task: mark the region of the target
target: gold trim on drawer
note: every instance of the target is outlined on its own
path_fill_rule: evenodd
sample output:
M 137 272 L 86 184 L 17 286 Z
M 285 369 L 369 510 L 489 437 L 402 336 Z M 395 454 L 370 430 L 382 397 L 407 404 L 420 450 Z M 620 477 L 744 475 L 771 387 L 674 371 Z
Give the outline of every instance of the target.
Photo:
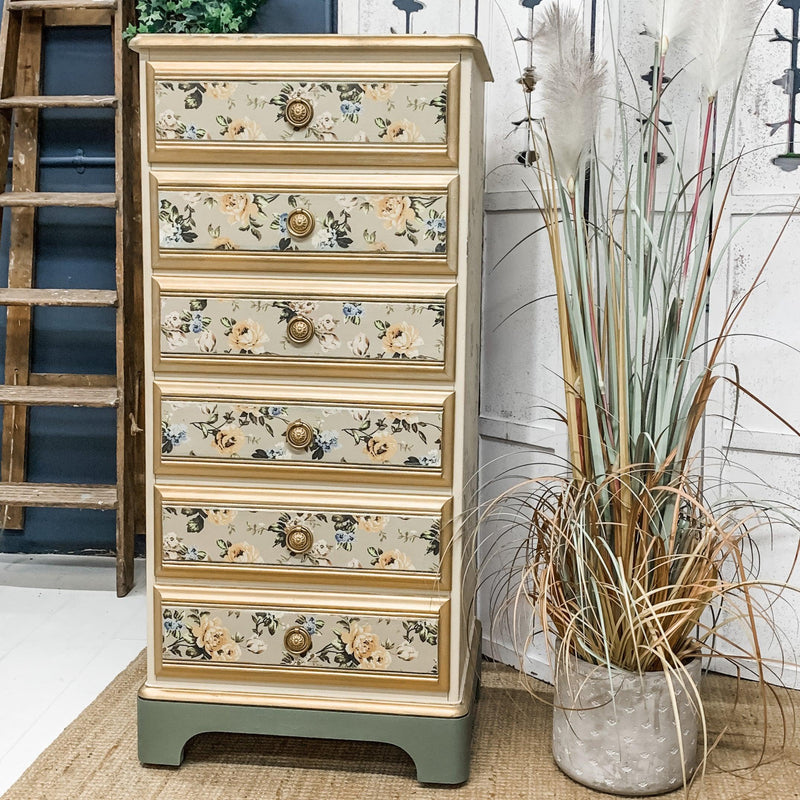
M 445 718 L 459 717 L 467 714 L 473 702 L 473 691 L 476 679 L 475 674 L 480 656 L 480 629 L 473 628 L 471 632 L 469 657 L 462 686 L 464 691 L 460 701 L 453 703 L 442 702 L 441 698 L 435 695 L 418 695 L 410 701 L 395 697 L 390 699 L 377 696 L 373 691 L 362 697 L 348 696 L 343 697 L 335 693 L 315 692 L 311 694 L 292 693 L 284 687 L 269 688 L 265 691 L 254 687 L 237 687 L 229 686 L 222 692 L 215 687 L 209 687 L 200 682 L 195 686 L 181 685 L 163 686 L 147 682 L 139 689 L 139 698 L 183 702 L 223 703 L 227 704 L 329 710 L 360 711 L 370 713 L 417 715 Z
M 395 65 L 380 62 L 324 63 L 262 62 L 255 66 L 249 63 L 164 61 L 146 63 L 147 140 L 148 155 L 151 162 L 210 164 L 295 164 L 299 161 L 320 166 L 404 166 L 410 163 L 420 166 L 452 166 L 457 165 L 460 91 L 460 63 L 409 62 Z M 376 126 L 376 118 L 357 126 L 343 139 L 335 124 L 342 114 L 317 115 L 317 127 L 313 129 L 314 109 L 310 119 L 297 131 L 287 124 L 279 125 L 277 106 L 270 103 L 271 97 L 253 97 L 253 105 L 234 113 L 226 106 L 222 115 L 214 115 L 207 124 L 217 126 L 216 116 L 240 123 L 240 130 L 228 128 L 214 139 L 205 129 L 202 134 L 195 123 L 189 131 L 183 119 L 185 113 L 178 103 L 162 110 L 156 100 L 156 82 L 199 84 L 207 90 L 200 92 L 203 100 L 210 86 L 217 95 L 227 94 L 234 83 L 273 82 L 357 83 L 429 86 L 425 100 L 429 102 L 444 83 L 447 88 L 445 121 L 446 140 L 415 141 L 416 135 L 403 134 L 393 128 L 383 132 Z M 394 115 L 381 116 L 381 120 L 399 124 L 412 114 L 398 106 Z M 156 126 L 168 127 L 166 134 L 175 138 L 156 138 Z M 273 138 L 261 129 L 275 127 L 286 128 Z M 266 106 L 264 112 L 257 111 L 259 102 Z M 272 119 L 253 119 L 268 113 Z M 168 110 L 173 117 L 164 117 Z
M 226 371 L 237 375 L 250 373 L 262 375 L 272 372 L 285 376 L 289 367 L 293 374 L 344 376 L 351 375 L 367 379 L 390 374 L 398 378 L 424 376 L 453 378 L 455 345 L 456 287 L 444 284 L 386 284 L 347 282 L 346 289 L 336 283 L 237 279 L 215 279 L 193 274 L 185 279 L 161 276 L 153 280 L 152 341 L 160 343 L 153 348 L 154 370 L 195 372 Z M 293 342 L 289 325 L 298 319 L 309 320 L 306 343 Z
M 450 600 L 384 596 L 371 597 L 349 594 L 316 594 L 296 592 L 288 603 L 285 593 L 266 591 L 255 593 L 209 587 L 160 587 L 154 587 L 153 622 L 156 641 L 163 642 L 156 654 L 156 678 L 252 683 L 335 685 L 340 688 L 373 686 L 422 691 L 447 691 L 449 687 Z M 315 641 L 308 655 L 294 658 L 281 647 L 287 629 L 295 626 L 304 627 Z
M 310 587 L 343 583 L 358 588 L 416 588 L 432 591 L 445 591 L 450 588 L 453 515 L 451 498 L 439 496 L 293 490 L 289 493 L 265 489 L 221 488 L 192 485 L 158 486 L 155 490 L 155 570 L 158 577 L 186 580 L 207 580 L 299 583 Z M 308 551 L 294 556 L 281 542 L 295 522 L 311 533 Z
M 283 172 L 233 172 L 227 171 L 151 172 L 151 246 L 155 269 L 255 269 L 259 271 L 352 272 L 431 275 L 458 271 L 458 177 L 453 173 L 431 174 L 400 173 L 390 174 Z M 294 238 L 284 231 L 288 214 L 294 207 L 312 206 L 318 232 L 308 238 Z
M 160 419 L 153 426 L 153 452 L 160 455 L 155 465 L 157 475 L 216 476 L 223 478 L 267 476 L 274 479 L 341 480 L 346 476 L 372 483 L 404 483 L 435 486 L 449 485 L 452 473 L 453 392 L 394 390 L 372 388 L 262 384 L 226 384 L 189 381 L 174 383 L 160 380 L 154 384 L 154 408 Z M 314 448 L 290 451 L 277 443 L 285 425 L 304 412 L 313 428 L 332 413 L 341 417 L 347 412 L 354 423 L 347 430 L 321 429 Z M 351 448 L 353 463 L 325 460 L 336 457 L 337 449 Z M 196 455 L 190 434 L 201 436 L 208 455 Z M 196 409 L 205 418 L 189 419 Z M 416 455 L 408 455 L 405 446 L 416 448 Z M 435 434 L 440 430 L 440 444 L 435 443 Z M 241 457 L 240 452 L 252 451 L 249 457 Z M 387 424 L 380 429 L 383 413 Z M 227 421 L 225 415 L 239 415 Z

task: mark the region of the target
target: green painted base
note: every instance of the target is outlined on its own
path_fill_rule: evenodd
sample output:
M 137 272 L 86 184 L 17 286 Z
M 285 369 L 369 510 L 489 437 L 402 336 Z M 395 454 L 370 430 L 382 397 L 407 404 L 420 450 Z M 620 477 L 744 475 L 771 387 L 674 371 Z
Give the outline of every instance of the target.
M 459 784 L 469 778 L 471 737 L 475 712 L 475 702 L 470 703 L 469 712 L 462 717 L 444 718 L 406 715 L 317 710 L 143 699 L 138 698 L 138 758 L 143 764 L 180 765 L 183 759 L 185 745 L 195 735 L 208 732 L 234 732 L 312 738 L 324 738 L 382 742 L 398 746 L 410 755 L 416 766 L 419 783 Z M 479 678 L 476 670 L 473 697 L 477 697 Z

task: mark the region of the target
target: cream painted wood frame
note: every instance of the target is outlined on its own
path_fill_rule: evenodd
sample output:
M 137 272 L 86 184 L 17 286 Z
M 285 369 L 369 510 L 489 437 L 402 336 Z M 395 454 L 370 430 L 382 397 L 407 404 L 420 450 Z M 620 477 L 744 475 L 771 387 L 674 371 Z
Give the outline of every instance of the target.
M 478 654 L 474 602 L 476 573 L 474 557 L 483 200 L 483 84 L 492 79 L 481 46 L 473 37 L 218 36 L 153 36 L 136 36 L 131 46 L 141 54 L 142 141 L 149 160 L 142 173 L 145 317 L 153 322 L 145 333 L 148 525 L 148 678 L 140 694 L 144 698 L 455 717 L 465 715 Z M 161 76 L 189 81 L 324 79 L 416 84 L 447 80 L 446 139 L 442 142 L 156 142 L 154 135 L 152 83 Z M 437 471 L 252 463 L 160 458 L 159 395 L 181 398 L 302 399 L 309 402 L 420 409 L 444 410 L 443 460 Z M 280 191 L 406 193 L 427 191 L 447 196 L 446 253 L 259 252 L 167 250 L 158 246 L 158 186 L 187 191 Z M 320 509 L 346 506 L 356 511 L 442 513 L 441 576 L 365 571 L 350 581 L 344 571 L 237 565 L 236 570 L 174 562 L 161 566 L 161 504 L 166 502 Z M 160 296 L 235 296 L 428 300 L 446 303 L 443 362 L 322 360 L 303 359 L 301 350 L 285 360 L 258 357 L 162 354 L 159 342 Z M 238 667 L 209 661 L 161 664 L 161 598 L 184 607 L 249 608 L 285 607 L 394 616 L 409 614 L 439 620 L 439 677 L 357 670 Z

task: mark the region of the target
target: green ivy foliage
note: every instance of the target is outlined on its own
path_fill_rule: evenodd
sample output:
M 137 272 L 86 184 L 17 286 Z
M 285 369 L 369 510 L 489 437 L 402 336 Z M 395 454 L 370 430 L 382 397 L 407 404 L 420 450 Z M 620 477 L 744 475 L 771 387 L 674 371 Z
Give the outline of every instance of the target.
M 139 33 L 220 33 L 241 31 L 246 28 L 252 17 L 265 0 L 136 0 L 137 23 L 129 25 L 125 35 L 129 37 Z

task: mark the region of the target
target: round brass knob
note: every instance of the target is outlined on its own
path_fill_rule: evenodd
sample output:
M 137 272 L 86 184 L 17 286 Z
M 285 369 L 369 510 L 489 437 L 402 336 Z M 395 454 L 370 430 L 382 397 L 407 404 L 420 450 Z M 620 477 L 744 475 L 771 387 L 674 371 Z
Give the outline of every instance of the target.
M 287 327 L 287 334 L 289 339 L 296 344 L 305 344 L 313 338 L 314 334 L 314 326 L 312 320 L 302 315 L 296 315 L 289 320 Z
M 313 215 L 308 210 L 299 208 L 289 213 L 287 219 L 287 228 L 290 234 L 297 238 L 303 238 L 311 234 L 314 228 L 315 222 Z
M 313 545 L 314 539 L 312 531 L 308 528 L 302 525 L 294 525 L 286 530 L 286 548 L 296 555 L 302 555 L 308 552 Z
M 285 120 L 296 129 L 300 129 L 305 127 L 311 122 L 314 112 L 312 104 L 306 100 L 301 98 L 295 98 L 287 103 L 285 111 Z
M 305 449 L 311 444 L 314 434 L 313 429 L 310 425 L 300 420 L 292 422 L 287 428 L 286 435 L 288 443 L 293 447 L 299 449 Z
M 293 655 L 300 656 L 304 655 L 312 648 L 312 640 L 311 636 L 307 630 L 298 626 L 287 629 L 284 639 L 284 646 L 287 651 Z

